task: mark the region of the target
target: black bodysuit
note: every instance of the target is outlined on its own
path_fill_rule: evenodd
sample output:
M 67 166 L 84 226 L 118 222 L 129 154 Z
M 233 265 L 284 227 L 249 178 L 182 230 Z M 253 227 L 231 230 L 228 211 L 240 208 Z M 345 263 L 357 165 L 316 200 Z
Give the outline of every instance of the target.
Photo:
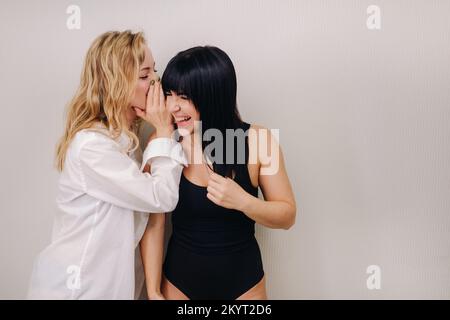
M 163 269 L 166 278 L 190 299 L 235 299 L 256 285 L 264 276 L 262 261 L 259 247 L 254 235 L 255 231 L 255 222 L 240 211 L 226 209 L 215 204 L 206 197 L 207 191 L 206 187 L 199 186 L 192 183 L 182 175 L 180 184 L 178 205 L 173 212 L 172 219 L 173 231 L 169 243 Z M 245 170 L 239 170 L 234 179 L 244 190 L 256 197 L 258 193 L 258 188 L 252 185 L 247 167 L 248 159 L 248 138 L 245 142 L 246 152 Z M 244 122 L 242 127 L 245 131 L 251 126 Z

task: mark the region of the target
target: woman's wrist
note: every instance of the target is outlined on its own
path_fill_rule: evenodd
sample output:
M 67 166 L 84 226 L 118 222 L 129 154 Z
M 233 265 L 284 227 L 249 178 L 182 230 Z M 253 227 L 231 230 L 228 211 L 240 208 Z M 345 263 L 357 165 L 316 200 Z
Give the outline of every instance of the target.
M 156 128 L 156 138 L 161 138 L 163 137 L 168 138 L 172 138 L 173 131 L 174 131 L 172 126 L 168 127 Z
M 164 296 L 162 294 L 160 291 L 161 290 L 152 289 L 147 291 L 148 299 L 152 300 L 159 299 Z
M 246 192 L 243 195 L 242 201 L 240 201 L 238 207 L 236 208 L 237 210 L 245 213 L 249 212 L 249 210 L 253 205 L 255 200 L 257 200 L 257 198 Z

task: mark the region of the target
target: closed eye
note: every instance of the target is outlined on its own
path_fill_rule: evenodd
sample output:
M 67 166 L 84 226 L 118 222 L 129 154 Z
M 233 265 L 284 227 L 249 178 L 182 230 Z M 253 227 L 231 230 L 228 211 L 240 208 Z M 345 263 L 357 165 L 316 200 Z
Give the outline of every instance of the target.
M 189 99 L 186 95 L 182 94 L 177 94 L 177 96 L 184 100 L 189 100 Z M 166 93 L 165 91 L 165 96 L 172 96 L 172 91 L 167 91 Z

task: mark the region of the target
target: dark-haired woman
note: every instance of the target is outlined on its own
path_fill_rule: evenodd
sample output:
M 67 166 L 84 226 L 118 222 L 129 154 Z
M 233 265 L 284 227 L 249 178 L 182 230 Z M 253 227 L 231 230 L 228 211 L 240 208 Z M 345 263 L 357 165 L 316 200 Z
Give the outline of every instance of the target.
M 163 268 L 163 277 L 161 285 L 162 296 L 168 299 L 266 299 L 265 279 L 260 250 L 254 235 L 255 222 L 270 228 L 288 229 L 295 223 L 296 207 L 295 200 L 285 168 L 282 154 L 277 141 L 268 130 L 260 126 L 247 124 L 241 120 L 236 104 L 237 84 L 235 70 L 228 55 L 217 47 L 193 47 L 177 54 L 169 63 L 162 78 L 162 84 L 167 100 L 167 105 L 175 120 L 189 164 L 183 171 L 179 192 L 179 202 L 172 215 L 173 232 L 169 242 Z M 159 254 L 146 255 L 144 250 L 143 257 L 148 287 L 155 288 L 161 281 L 161 271 L 157 268 L 162 261 L 164 216 L 160 216 L 158 232 L 153 231 L 143 238 L 141 245 L 145 248 L 148 243 L 158 241 L 160 249 Z M 258 198 L 258 187 L 262 192 L 264 200 Z

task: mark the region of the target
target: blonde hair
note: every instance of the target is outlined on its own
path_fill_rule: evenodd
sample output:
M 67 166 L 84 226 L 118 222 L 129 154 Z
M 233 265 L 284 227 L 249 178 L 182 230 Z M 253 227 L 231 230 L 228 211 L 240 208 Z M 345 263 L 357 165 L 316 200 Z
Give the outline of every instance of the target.
M 59 171 L 63 170 L 67 150 L 76 133 L 83 129 L 91 128 L 98 123 L 102 123 L 108 128 L 112 138 L 117 139 L 123 131 L 131 140 L 130 150 L 135 150 L 138 146 L 138 139 L 136 133 L 137 128 L 131 130 L 125 116 L 125 112 L 133 96 L 138 77 L 139 69 L 145 58 L 146 41 L 142 32 L 134 33 L 128 30 L 121 32 L 113 31 L 104 33 L 94 40 L 86 55 L 78 90 L 68 106 L 67 118 L 64 133 L 57 146 L 56 157 L 56 166 Z

